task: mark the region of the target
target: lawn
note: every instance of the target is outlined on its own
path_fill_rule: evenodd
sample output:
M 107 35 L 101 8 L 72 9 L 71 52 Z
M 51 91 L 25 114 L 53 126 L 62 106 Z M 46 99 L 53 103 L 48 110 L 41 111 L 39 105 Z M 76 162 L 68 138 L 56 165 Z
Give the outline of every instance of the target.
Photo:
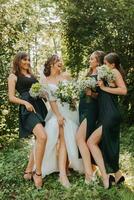
M 69 178 L 72 185 L 71 188 L 67 189 L 63 188 L 58 181 L 58 174 L 52 174 L 44 178 L 44 183 L 43 188 L 39 191 L 35 188 L 33 182 L 29 181 L 25 181 L 23 178 L 23 173 L 25 169 L 27 162 L 27 156 L 29 149 L 29 141 L 23 140 L 19 140 L 16 135 L 8 136 L 4 136 L 0 138 L 0 156 L 1 160 L 0 165 L 0 199 L 3 200 L 64 200 L 134 200 L 134 154 L 133 150 L 134 140 L 134 127 L 126 128 L 122 131 L 121 138 L 121 151 L 120 162 L 121 168 L 126 178 L 125 184 L 118 187 L 113 186 L 110 190 L 105 190 L 102 185 L 100 178 L 98 183 L 96 183 L 89 186 L 84 184 L 84 176 L 79 174 L 75 172 L 71 172 L 71 176 Z

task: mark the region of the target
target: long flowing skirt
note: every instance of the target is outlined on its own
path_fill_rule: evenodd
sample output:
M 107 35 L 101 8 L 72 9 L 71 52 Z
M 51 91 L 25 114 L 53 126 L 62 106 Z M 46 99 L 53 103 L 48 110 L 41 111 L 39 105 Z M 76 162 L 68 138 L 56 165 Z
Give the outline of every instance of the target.
M 79 117 L 78 110 L 76 111 L 72 111 L 69 109 L 69 105 L 67 103 L 61 104 L 60 102 L 56 102 L 58 103 L 58 107 L 60 112 L 65 119 L 64 131 L 64 135 L 65 141 L 68 157 L 69 163 L 70 164 L 69 166 L 75 170 L 80 172 L 81 174 L 84 170 L 82 161 L 83 160 L 79 158 L 78 154 L 78 150 L 76 142 L 76 134 L 78 127 L 79 121 Z M 53 114 L 51 110 L 50 109 L 46 118 L 46 124 L 45 129 L 47 133 L 47 142 L 43 160 L 42 165 L 42 174 L 43 178 L 44 176 L 54 172 L 58 172 L 59 171 L 58 164 L 58 152 L 59 132 L 59 128 L 56 116 Z

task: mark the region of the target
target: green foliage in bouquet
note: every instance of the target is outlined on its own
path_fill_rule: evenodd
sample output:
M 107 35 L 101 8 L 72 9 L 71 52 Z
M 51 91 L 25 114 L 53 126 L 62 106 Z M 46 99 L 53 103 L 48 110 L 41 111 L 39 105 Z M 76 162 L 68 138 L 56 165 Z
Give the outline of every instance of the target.
M 39 96 L 40 93 L 42 89 L 42 85 L 38 82 L 33 84 L 32 85 L 29 92 L 30 94 L 30 96 L 34 97 L 34 98 L 38 96 Z
M 29 92 L 31 97 L 36 98 L 36 97 L 45 98 L 46 100 L 48 93 L 47 95 L 47 91 L 48 87 L 47 84 L 43 84 L 43 85 L 38 82 L 37 82 L 33 84 L 32 85 Z

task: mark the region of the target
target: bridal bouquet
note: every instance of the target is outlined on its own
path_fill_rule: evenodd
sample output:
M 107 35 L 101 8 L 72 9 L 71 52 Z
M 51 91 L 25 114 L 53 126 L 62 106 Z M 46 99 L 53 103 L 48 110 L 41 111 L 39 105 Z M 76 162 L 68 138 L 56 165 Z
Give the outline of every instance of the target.
M 55 93 L 55 95 L 59 100 L 60 98 L 61 103 L 64 103 L 65 102 L 69 104 L 71 110 L 76 110 L 76 103 L 78 99 L 79 95 L 79 93 L 76 86 L 75 82 L 71 81 L 72 82 L 61 82 L 58 84 L 58 88 Z
M 115 77 L 111 69 L 106 65 L 103 65 L 97 68 L 97 70 L 98 78 L 97 76 L 98 80 L 103 80 L 109 82 L 116 80 L 115 79 Z
M 37 82 L 33 84 L 32 85 L 29 92 L 31 97 L 35 98 L 39 96 L 40 97 L 45 97 L 45 96 L 47 92 L 47 86 L 46 85 L 42 85 L 38 82 Z

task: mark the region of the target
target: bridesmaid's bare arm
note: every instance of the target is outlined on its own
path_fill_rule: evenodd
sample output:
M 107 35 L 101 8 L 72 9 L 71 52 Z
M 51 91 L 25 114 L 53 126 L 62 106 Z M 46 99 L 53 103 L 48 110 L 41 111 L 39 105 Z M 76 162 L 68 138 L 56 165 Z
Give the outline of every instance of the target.
M 116 87 L 114 88 L 109 87 L 105 86 L 104 87 L 103 81 L 98 81 L 98 84 L 103 91 L 108 92 L 112 94 L 122 95 L 126 95 L 127 93 L 127 88 L 121 74 L 117 69 L 113 69 L 113 72 L 115 76 L 115 83 Z
M 28 111 L 32 111 L 36 112 L 35 111 L 34 107 L 30 103 L 15 96 L 15 90 L 17 79 L 17 78 L 14 74 L 10 74 L 8 78 L 8 93 L 9 101 L 13 103 L 18 104 L 25 105 L 25 106 Z

